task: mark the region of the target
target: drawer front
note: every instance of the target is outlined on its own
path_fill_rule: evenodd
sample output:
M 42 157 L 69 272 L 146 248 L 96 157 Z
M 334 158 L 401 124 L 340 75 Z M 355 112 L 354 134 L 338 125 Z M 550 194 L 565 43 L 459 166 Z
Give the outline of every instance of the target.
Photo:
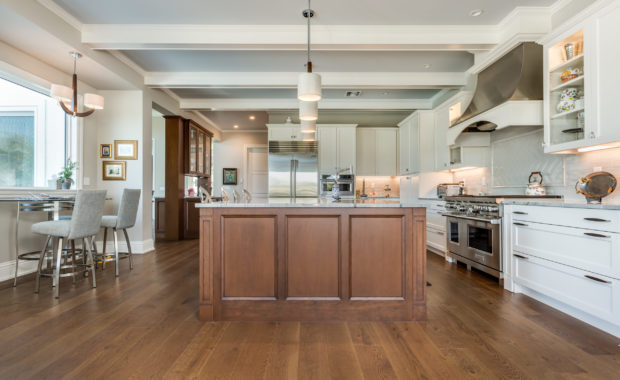
M 434 249 L 445 253 L 446 249 L 446 236 L 444 231 L 438 230 L 427 226 L 427 246 L 428 246 Z
M 607 210 L 589 209 L 571 208 L 532 206 L 513 206 L 511 212 L 513 220 L 527 221 L 587 229 L 620 233 L 620 210 Z
M 521 259 L 513 254 L 513 267 L 515 271 L 515 283 L 533 290 L 601 319 L 618 325 L 620 320 L 620 281 L 603 276 L 534 257 L 522 255 Z
M 588 230 L 527 222 L 513 221 L 512 227 L 512 247 L 513 251 L 527 254 L 615 278 L 620 280 L 620 234 L 607 232 Z
M 441 231 L 445 231 L 446 225 L 446 217 L 443 216 L 438 213 L 432 211 L 427 209 L 427 218 L 426 222 L 428 227 L 431 227 L 437 230 Z

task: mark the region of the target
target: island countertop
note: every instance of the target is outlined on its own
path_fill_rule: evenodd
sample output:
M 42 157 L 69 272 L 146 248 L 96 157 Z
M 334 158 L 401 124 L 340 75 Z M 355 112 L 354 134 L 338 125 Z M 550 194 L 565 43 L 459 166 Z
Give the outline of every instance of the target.
M 329 198 L 257 198 L 248 203 L 221 202 L 205 203 L 197 203 L 196 208 L 319 208 L 395 208 L 408 208 L 427 207 L 424 203 L 409 202 L 391 199 L 343 199 L 339 201 L 335 201 Z

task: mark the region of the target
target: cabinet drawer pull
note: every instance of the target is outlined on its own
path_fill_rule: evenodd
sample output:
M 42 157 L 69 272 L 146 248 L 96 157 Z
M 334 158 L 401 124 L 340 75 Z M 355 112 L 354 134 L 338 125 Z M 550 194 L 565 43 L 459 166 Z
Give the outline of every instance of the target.
M 585 235 L 593 237 L 602 238 L 610 238 L 610 236 L 605 235 L 601 234 L 586 232 Z
M 598 222 L 604 222 L 608 223 L 612 221 L 610 220 L 609 220 L 598 218 L 591 218 L 587 217 L 583 219 L 587 221 Z
M 512 224 L 519 226 L 523 226 L 527 227 L 528 225 L 523 223 L 515 222 Z
M 524 259 L 527 260 L 528 258 L 524 256 L 516 254 L 513 254 L 513 256 L 520 259 Z
M 526 212 L 518 211 L 514 211 L 513 214 L 522 215 L 527 215 L 527 213 Z
M 434 231 L 432 230 L 430 231 L 439 235 L 443 235 L 446 233 L 439 231 Z
M 587 278 L 601 283 L 611 283 L 611 281 L 607 281 L 590 275 L 583 275 Z

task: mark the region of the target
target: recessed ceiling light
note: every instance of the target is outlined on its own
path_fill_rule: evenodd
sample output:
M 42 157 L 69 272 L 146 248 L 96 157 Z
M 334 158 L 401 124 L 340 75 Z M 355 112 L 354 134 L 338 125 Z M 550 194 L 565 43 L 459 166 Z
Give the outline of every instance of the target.
M 433 66 L 430 64 L 425 64 L 424 67 L 425 69 L 429 69 Z
M 475 17 L 477 17 L 483 14 L 484 12 L 484 10 L 480 9 L 475 9 L 470 12 L 470 16 Z
M 250 115 L 249 118 L 249 120 L 255 120 L 255 116 L 254 115 Z
M 234 125 L 233 128 L 238 129 L 239 127 L 239 125 Z

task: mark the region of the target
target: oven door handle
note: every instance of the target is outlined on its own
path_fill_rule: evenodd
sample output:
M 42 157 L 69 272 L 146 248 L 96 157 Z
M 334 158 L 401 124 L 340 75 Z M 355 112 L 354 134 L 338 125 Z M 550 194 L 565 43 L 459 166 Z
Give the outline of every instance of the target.
M 495 225 L 497 225 L 501 224 L 501 219 L 490 219 L 480 218 L 469 216 L 459 215 L 455 215 L 447 213 L 443 213 L 440 215 L 447 217 L 470 220 L 485 222 Z

